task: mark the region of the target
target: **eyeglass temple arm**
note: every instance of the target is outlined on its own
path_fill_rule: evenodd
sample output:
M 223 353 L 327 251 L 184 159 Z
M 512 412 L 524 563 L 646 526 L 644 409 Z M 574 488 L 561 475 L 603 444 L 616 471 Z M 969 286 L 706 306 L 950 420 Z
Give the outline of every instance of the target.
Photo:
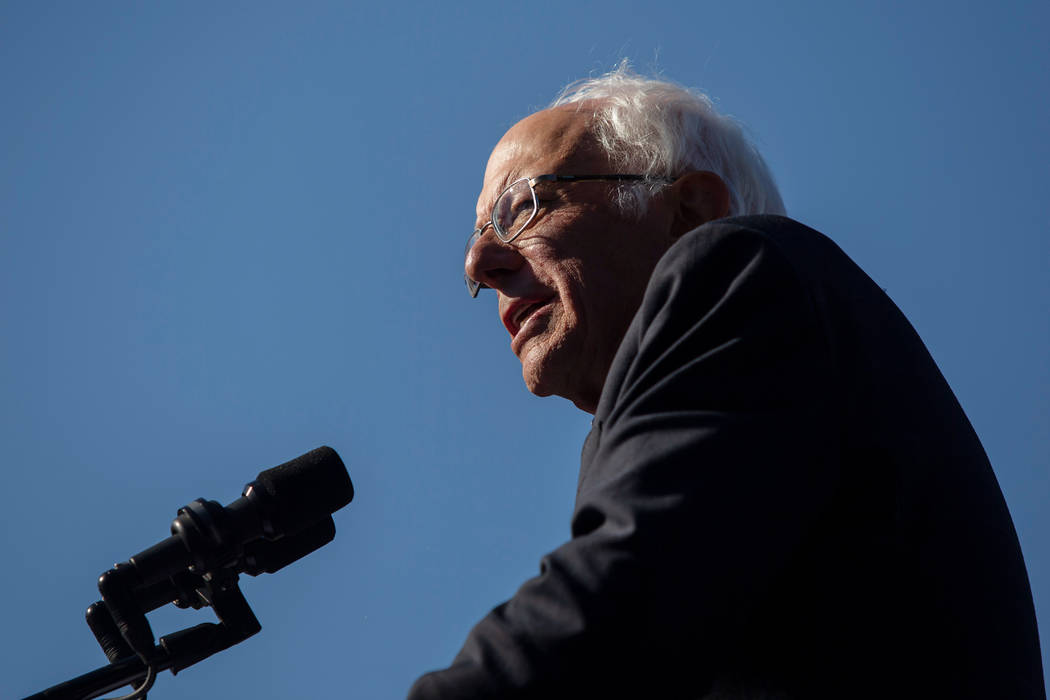
M 621 181 L 639 181 L 650 180 L 672 182 L 678 178 L 671 177 L 652 177 L 644 175 L 634 174 L 599 174 L 569 175 L 547 174 L 530 178 L 531 182 L 550 181 L 559 181 L 564 182 L 594 180 Z

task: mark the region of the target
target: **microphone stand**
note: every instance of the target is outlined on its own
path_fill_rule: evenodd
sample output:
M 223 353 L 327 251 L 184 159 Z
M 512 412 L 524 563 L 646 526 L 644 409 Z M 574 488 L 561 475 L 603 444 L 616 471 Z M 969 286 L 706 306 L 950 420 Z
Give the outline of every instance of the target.
M 174 602 L 180 607 L 202 607 L 210 604 L 221 623 L 204 623 L 161 637 L 160 643 L 143 654 L 133 652 L 123 639 L 110 609 L 101 600 L 89 607 L 87 615 L 89 624 L 110 660 L 110 664 L 54 686 L 23 700 L 88 700 L 125 685 L 142 682 L 151 666 L 155 675 L 168 668 L 174 674 L 257 633 L 261 626 L 237 585 L 238 574 L 230 572 L 201 576 L 190 574 L 178 580 L 170 580 L 146 594 L 156 599 L 164 589 L 180 596 Z M 161 605 L 147 606 L 153 601 L 147 596 L 143 608 L 152 609 Z M 195 598 L 187 595 L 187 586 L 194 586 Z M 118 571 L 114 569 L 104 574 L 103 578 Z M 144 610 L 140 616 L 145 620 Z

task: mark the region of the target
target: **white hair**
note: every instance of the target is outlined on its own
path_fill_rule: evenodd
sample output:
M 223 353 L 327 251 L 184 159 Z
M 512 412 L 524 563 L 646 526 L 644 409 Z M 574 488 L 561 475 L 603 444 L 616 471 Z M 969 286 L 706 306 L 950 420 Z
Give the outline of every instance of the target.
M 625 59 L 616 69 L 599 77 L 581 80 L 567 85 L 549 107 L 577 104 L 579 109 L 594 108 L 593 134 L 614 165 L 654 178 L 675 177 L 691 170 L 713 171 L 726 183 L 730 194 L 729 215 L 766 213 L 785 214 L 785 209 L 777 187 L 767 165 L 738 122 L 717 112 L 709 96 L 670 82 L 643 77 L 633 72 Z M 620 188 L 619 203 L 623 211 L 643 215 L 650 195 L 662 185 L 657 182 L 647 185 Z

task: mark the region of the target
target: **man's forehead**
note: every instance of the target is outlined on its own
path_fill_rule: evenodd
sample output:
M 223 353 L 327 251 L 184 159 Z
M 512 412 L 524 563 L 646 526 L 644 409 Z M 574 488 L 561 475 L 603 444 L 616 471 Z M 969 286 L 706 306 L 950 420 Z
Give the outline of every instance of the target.
M 479 213 L 511 182 L 519 178 L 553 172 L 567 163 L 591 164 L 603 158 L 592 136 L 590 126 L 593 120 L 593 109 L 585 103 L 547 109 L 533 114 L 511 127 L 497 144 L 487 164 L 482 192 L 479 198 Z

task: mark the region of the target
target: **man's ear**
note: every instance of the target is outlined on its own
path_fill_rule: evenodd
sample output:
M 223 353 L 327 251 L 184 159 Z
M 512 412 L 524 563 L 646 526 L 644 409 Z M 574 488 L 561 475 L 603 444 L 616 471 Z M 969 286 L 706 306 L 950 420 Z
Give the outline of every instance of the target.
M 671 185 L 674 207 L 674 218 L 671 229 L 672 237 L 677 238 L 709 221 L 726 217 L 729 212 L 730 197 L 728 187 L 719 175 L 708 171 L 691 171 L 681 176 Z

